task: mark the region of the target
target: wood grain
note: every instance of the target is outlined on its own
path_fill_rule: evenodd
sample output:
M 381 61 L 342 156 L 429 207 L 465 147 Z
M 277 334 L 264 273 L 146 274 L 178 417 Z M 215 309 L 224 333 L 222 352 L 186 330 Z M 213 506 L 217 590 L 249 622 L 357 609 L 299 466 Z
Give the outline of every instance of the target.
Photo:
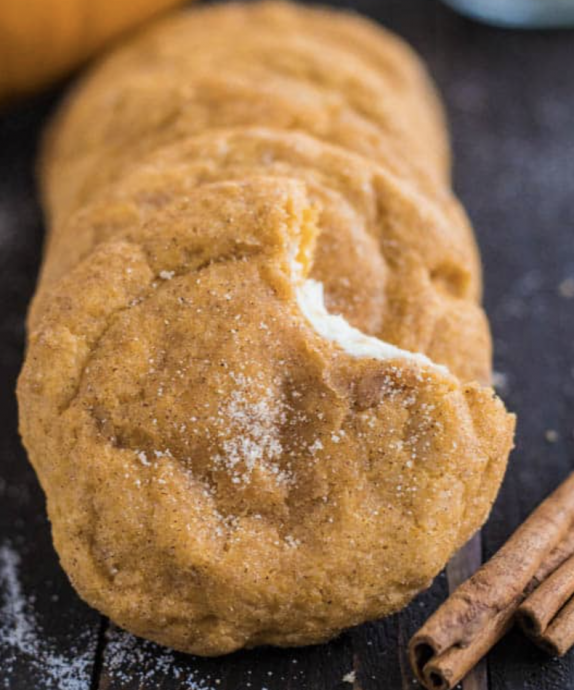
M 505 401 L 519 416 L 517 443 L 501 493 L 483 535 L 484 557 L 490 557 L 543 498 L 565 478 L 572 466 L 572 435 L 574 302 L 564 295 L 564 281 L 574 276 L 574 265 L 572 181 L 574 177 L 574 83 L 564 70 L 564 61 L 574 54 L 573 32 L 510 32 L 481 27 L 453 16 L 442 27 L 443 55 L 436 72 L 449 106 L 454 140 L 457 189 L 477 228 L 485 269 L 485 299 L 495 338 L 495 369 L 506 376 Z M 514 631 L 489 656 L 490 690 L 556 690 L 574 687 L 573 654 L 558 662 L 548 659 Z M 549 444 L 547 431 L 558 431 L 558 441 Z
M 407 38 L 426 59 L 447 102 L 454 140 L 456 186 L 474 221 L 485 264 L 485 295 L 496 341 L 496 368 L 506 379 L 505 399 L 519 415 L 518 443 L 503 490 L 483 535 L 484 556 L 490 556 L 535 506 L 570 471 L 573 456 L 574 350 L 574 304 L 566 280 L 574 277 L 574 80 L 570 75 L 574 52 L 573 32 L 535 33 L 499 31 L 470 23 L 431 0 L 339 0 L 331 4 L 349 6 L 378 19 Z M 348 631 L 329 645 L 297 650 L 253 650 L 214 660 L 185 657 L 119 632 L 80 602 L 62 574 L 51 546 L 42 495 L 18 441 L 13 390 L 23 351 L 25 310 L 38 267 L 42 225 L 32 178 L 37 138 L 56 93 L 0 115 L 0 407 L 4 427 L 0 439 L 0 548 L 7 543 L 20 557 L 19 580 L 28 609 L 33 613 L 42 653 L 70 663 L 78 656 L 85 661 L 74 688 L 59 686 L 33 658 L 0 640 L 0 687 L 15 690 L 192 690 L 411 690 L 415 687 L 404 653 L 407 640 L 467 571 L 476 569 L 478 541 L 431 588 L 397 616 Z M 574 689 L 574 654 L 553 662 L 514 632 L 489 655 L 488 662 L 465 681 L 464 690 L 565 690 Z M 0 582 L 0 606 L 6 607 L 5 581 Z M 547 430 L 559 432 L 556 442 L 547 441 Z
M 447 567 L 447 576 L 449 593 L 453 593 L 458 587 L 461 584 L 473 575 L 479 568 L 482 562 L 482 552 L 481 535 L 477 534 L 455 555 Z M 462 682 L 463 690 L 488 690 L 487 664 L 486 659 L 482 659 L 478 663 L 470 672 Z
M 39 263 L 42 234 L 41 216 L 34 185 L 33 174 L 37 136 L 54 99 L 42 98 L 0 118 L 0 409 L 2 424 L 0 436 L 0 688 L 15 690 L 77 690 L 90 687 L 92 678 L 100 616 L 82 603 L 74 593 L 60 567 L 52 546 L 42 493 L 20 443 L 17 431 L 17 413 L 14 390 L 23 355 L 25 310 L 33 290 Z

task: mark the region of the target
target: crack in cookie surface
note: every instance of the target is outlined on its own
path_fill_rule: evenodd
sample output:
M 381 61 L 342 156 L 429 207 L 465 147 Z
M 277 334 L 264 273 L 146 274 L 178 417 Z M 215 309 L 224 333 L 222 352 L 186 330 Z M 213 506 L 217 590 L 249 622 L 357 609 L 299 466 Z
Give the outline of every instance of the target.
M 275 3 L 209 7 L 168 21 L 114 54 L 73 95 L 52 130 L 44 159 L 43 183 L 51 225 L 46 261 L 29 321 L 29 347 L 18 389 L 22 435 L 47 497 L 55 544 L 66 571 L 83 598 L 131 632 L 191 653 L 220 654 L 255 644 L 306 644 L 327 640 L 343 628 L 396 611 L 427 585 L 453 552 L 483 523 L 499 486 L 512 440 L 513 421 L 490 388 L 465 381 L 487 381 L 490 374 L 490 336 L 480 304 L 480 266 L 470 226 L 448 188 L 448 155 L 440 108 L 418 62 L 399 41 L 357 19 Z M 306 279 L 323 283 L 326 297 L 309 310 Z

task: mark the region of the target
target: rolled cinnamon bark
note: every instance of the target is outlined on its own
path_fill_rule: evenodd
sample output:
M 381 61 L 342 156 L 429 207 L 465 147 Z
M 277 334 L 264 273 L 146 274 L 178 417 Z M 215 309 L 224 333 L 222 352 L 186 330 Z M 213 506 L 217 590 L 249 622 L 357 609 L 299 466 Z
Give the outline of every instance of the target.
M 446 690 L 455 686 L 503 636 L 512 626 L 518 602 L 514 602 L 494 617 L 486 627 L 477 634 L 471 645 L 464 647 L 454 647 L 438 657 L 433 658 L 425 665 L 423 678 L 418 677 L 424 686 L 436 690 Z M 574 554 L 574 530 L 568 532 L 564 539 L 544 560 L 534 576 L 525 589 L 523 596 L 527 596 L 532 592 L 552 573 Z M 536 639 L 537 644 L 554 654 L 558 654 L 550 640 L 547 647 L 544 640 Z
M 528 596 L 555 571 L 565 563 L 574 553 L 574 529 L 570 529 L 564 538 L 552 551 L 547 558 L 544 559 L 535 575 L 526 588 L 524 594 Z
M 517 619 L 523 629 L 528 635 L 537 637 L 544 634 L 546 630 L 559 613 L 563 607 L 570 599 L 574 593 L 574 556 L 572 556 L 543 582 L 533 592 L 519 607 L 517 613 Z
M 563 656 L 574 644 L 574 598 L 571 598 L 546 629 L 544 633 L 539 637 L 535 641 L 539 646 L 553 656 Z
M 468 580 L 460 586 L 415 635 L 409 644 L 409 655 L 414 672 L 421 683 L 432 690 L 450 690 L 472 667 L 504 634 L 512 624 L 514 614 L 527 592 L 531 591 L 569 556 L 574 548 L 574 539 L 569 531 L 574 521 L 574 474 L 572 474 L 531 514 L 497 553 Z
M 441 655 L 434 656 L 424 666 L 422 673 L 422 678 L 417 674 L 421 683 L 427 688 L 434 690 L 450 690 L 470 671 L 498 640 L 502 638 L 512 625 L 515 607 L 509 607 L 492 618 L 484 628 L 478 632 L 471 644 L 465 647 L 453 646 Z

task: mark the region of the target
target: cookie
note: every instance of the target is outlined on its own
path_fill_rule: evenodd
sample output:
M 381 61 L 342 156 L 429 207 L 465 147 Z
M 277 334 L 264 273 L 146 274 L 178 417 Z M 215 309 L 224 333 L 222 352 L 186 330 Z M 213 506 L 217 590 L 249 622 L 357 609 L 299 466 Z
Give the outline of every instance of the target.
M 228 179 L 241 179 L 255 173 L 304 179 L 312 199 L 320 203 L 319 236 L 312 276 L 324 284 L 328 309 L 343 314 L 352 325 L 406 349 L 425 352 L 434 360 L 447 365 L 463 380 L 489 381 L 491 352 L 488 325 L 477 302 L 480 291 L 479 264 L 470 227 L 462 214 L 456 224 L 405 184 L 379 166 L 350 153 L 301 134 L 259 129 L 242 129 L 209 134 L 164 148 L 139 162 L 133 171 L 99 200 L 75 215 L 55 237 L 48 257 L 37 303 L 41 302 L 43 285 L 57 279 L 99 242 L 109 240 L 114 233 L 154 213 L 158 207 L 204 183 Z
M 211 127 L 258 125 L 301 130 L 364 154 L 439 196 L 444 193 L 444 155 L 435 152 L 446 148 L 441 112 L 419 73 L 417 79 L 389 70 L 362 59 L 357 53 L 323 40 L 315 26 L 324 22 L 319 12 L 315 22 L 299 21 L 300 26 L 292 27 L 293 11 L 280 4 L 246 6 L 230 4 L 219 8 L 208 8 L 165 23 L 106 62 L 80 88 L 81 97 L 74 98 L 62 114 L 45 161 L 48 187 L 57 186 L 59 213 L 63 209 L 62 188 L 72 195 L 71 208 L 84 204 L 100 186 L 111 183 L 138 157 L 149 151 Z M 379 36 L 383 52 L 393 55 L 398 49 L 398 40 L 387 40 L 386 34 Z
M 75 588 L 85 600 L 131 632 L 189 653 L 213 655 L 262 644 L 299 645 L 325 641 L 349 626 L 396 612 L 422 590 L 485 520 L 500 485 L 513 440 L 514 420 L 489 385 L 491 339 L 480 301 L 480 264 L 470 224 L 449 188 L 447 139 L 440 107 L 421 64 L 399 40 L 354 16 L 278 3 L 210 6 L 173 17 L 118 48 L 71 95 L 50 130 L 40 169 L 49 228 L 44 265 L 28 321 L 28 351 L 18 385 L 21 436 L 46 494 L 56 549 Z
M 429 360 L 344 328 L 339 341 L 328 336 L 339 328 L 322 309 L 318 283 L 306 278 L 316 241 L 315 210 L 301 181 L 265 177 L 206 185 L 165 205 L 144 222 L 102 243 L 57 283 L 37 329 L 31 332 L 27 360 L 19 384 L 22 432 L 46 493 L 56 547 L 74 586 L 85 599 L 130 631 L 184 651 L 206 655 L 226 653 L 243 646 L 310 644 L 327 639 L 344 627 L 394 612 L 425 586 L 485 518 L 505 464 L 512 437 L 512 420 L 488 388 L 464 383 Z

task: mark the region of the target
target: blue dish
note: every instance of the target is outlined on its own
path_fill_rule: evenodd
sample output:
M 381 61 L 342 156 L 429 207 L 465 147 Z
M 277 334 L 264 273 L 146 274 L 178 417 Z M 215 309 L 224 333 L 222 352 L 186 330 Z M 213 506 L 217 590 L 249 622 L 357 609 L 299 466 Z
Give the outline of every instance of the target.
M 474 19 L 495 25 L 514 28 L 549 28 L 574 27 L 574 0 L 442 0 L 456 10 Z

